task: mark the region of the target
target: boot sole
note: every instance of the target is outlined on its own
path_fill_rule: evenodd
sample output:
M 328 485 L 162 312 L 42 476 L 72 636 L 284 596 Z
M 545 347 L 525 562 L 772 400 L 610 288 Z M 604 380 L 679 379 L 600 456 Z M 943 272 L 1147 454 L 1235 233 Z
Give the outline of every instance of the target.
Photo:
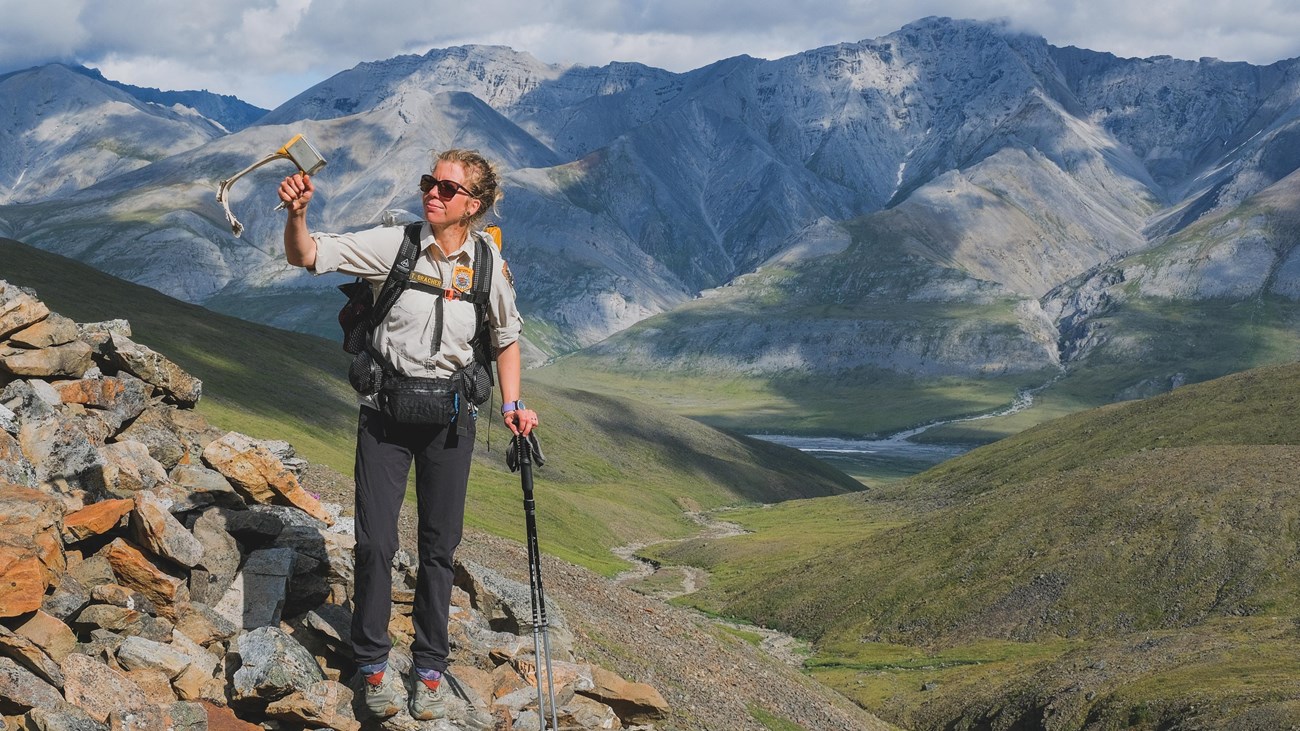
M 431 711 L 420 714 L 411 713 L 412 718 L 416 720 L 422 721 L 437 720 L 446 716 L 445 710 L 440 713 Z
M 400 712 L 401 708 L 397 706 L 388 706 L 381 712 L 368 709 L 369 714 L 374 718 L 386 719 L 398 714 Z

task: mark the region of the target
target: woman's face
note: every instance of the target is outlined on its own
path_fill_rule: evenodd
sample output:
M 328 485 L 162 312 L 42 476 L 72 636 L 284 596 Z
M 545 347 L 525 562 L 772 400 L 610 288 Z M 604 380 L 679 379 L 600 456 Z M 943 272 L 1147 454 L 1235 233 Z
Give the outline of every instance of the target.
M 451 181 L 460 186 L 449 196 L 439 192 L 439 187 L 445 188 L 449 186 L 435 186 L 423 194 L 424 213 L 427 221 L 436 226 L 461 223 L 477 212 L 482 202 L 472 197 L 469 193 L 468 177 L 462 163 L 450 161 L 439 161 L 433 171 L 433 177 L 440 181 Z

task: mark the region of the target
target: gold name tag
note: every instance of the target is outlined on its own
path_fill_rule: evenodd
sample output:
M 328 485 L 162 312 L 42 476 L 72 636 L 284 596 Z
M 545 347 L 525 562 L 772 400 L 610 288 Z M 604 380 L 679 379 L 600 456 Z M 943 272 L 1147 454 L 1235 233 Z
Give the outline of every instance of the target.
M 414 282 L 437 289 L 442 289 L 443 287 L 440 279 L 417 272 L 412 272 L 409 279 Z

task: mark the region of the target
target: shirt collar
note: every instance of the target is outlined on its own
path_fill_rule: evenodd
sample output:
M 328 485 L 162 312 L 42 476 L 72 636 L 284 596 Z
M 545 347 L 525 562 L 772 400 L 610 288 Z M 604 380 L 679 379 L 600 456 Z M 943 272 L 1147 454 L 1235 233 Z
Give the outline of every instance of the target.
M 434 259 L 441 257 L 448 260 L 464 258 L 473 263 L 475 247 L 475 235 L 472 229 L 468 232 L 463 244 L 449 256 L 445 256 L 434 238 L 430 224 L 426 222 L 422 231 L 423 240 L 428 242 L 424 245 L 425 251 Z

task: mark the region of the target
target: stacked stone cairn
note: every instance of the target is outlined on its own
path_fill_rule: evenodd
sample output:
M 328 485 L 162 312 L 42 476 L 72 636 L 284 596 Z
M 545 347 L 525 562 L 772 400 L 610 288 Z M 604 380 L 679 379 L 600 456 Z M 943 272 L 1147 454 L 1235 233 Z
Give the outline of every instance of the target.
M 255 729 L 358 729 L 370 722 L 355 702 L 349 638 L 353 540 L 350 519 L 306 491 L 298 480 L 306 466 L 284 442 L 268 442 L 215 428 L 194 410 L 202 383 L 162 355 L 131 340 L 130 324 L 121 320 L 80 325 L 51 311 L 32 292 L 0 280 L 0 730 L 33 729 L 41 731 Z M 403 713 L 382 723 L 384 728 L 539 729 L 529 589 L 486 568 L 460 561 L 450 623 L 453 651 L 447 719 L 420 724 Z M 571 629 L 553 606 L 548 613 L 560 726 L 575 729 L 652 728 L 668 709 L 656 689 L 573 659 Z M 401 551 L 394 563 L 391 670 L 409 677 L 415 561 Z

